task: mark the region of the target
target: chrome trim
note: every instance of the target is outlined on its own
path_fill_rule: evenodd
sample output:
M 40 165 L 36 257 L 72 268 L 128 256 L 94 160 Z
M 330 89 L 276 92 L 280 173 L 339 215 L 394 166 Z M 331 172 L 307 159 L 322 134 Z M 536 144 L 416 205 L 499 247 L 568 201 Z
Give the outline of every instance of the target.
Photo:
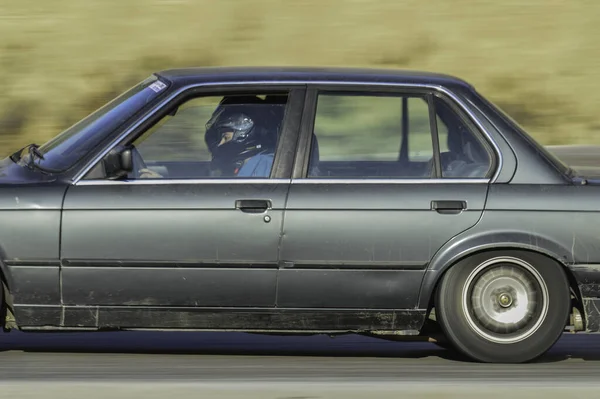
M 295 179 L 233 179 L 171 179 L 166 178 L 162 179 L 117 180 L 82 180 L 75 184 L 79 186 L 112 185 L 160 185 L 183 184 L 442 184 L 446 183 L 453 184 L 488 184 L 491 179 L 370 179 L 366 178 L 352 179 L 342 179 L 338 178 L 326 179 L 311 179 L 307 178 Z
M 305 85 L 317 85 L 340 86 L 346 87 L 351 86 L 379 87 L 398 88 L 419 88 L 423 89 L 436 90 L 448 96 L 460 106 L 464 112 L 468 115 L 481 131 L 488 139 L 496 153 L 498 160 L 496 171 L 491 179 L 492 183 L 496 181 L 499 175 L 503 165 L 503 158 L 499 148 L 493 139 L 474 114 L 469 109 L 461 98 L 441 85 L 427 84 L 399 83 L 372 82 L 350 81 L 338 81 L 286 80 L 267 81 L 208 82 L 193 84 L 185 86 L 177 90 L 164 99 L 153 108 L 137 122 L 112 141 L 107 148 L 92 160 L 73 178 L 73 184 L 77 184 L 96 164 L 122 140 L 138 127 L 162 109 L 176 97 L 182 93 L 189 90 L 205 87 L 225 86 L 249 86 L 268 85 L 272 86 Z
M 153 185 L 198 184 L 270 184 L 288 184 L 292 181 L 289 179 L 244 179 L 240 178 L 232 179 L 170 179 L 167 178 L 163 179 L 150 179 L 128 180 L 82 180 L 74 185 L 81 186 L 116 185 Z
M 486 184 L 490 182 L 490 179 L 388 179 L 370 179 L 366 178 L 356 179 L 345 179 L 335 178 L 329 179 L 311 178 L 303 178 L 301 179 L 292 179 L 291 184 L 442 184 L 446 183 L 455 184 L 462 184 L 469 183 Z
M 347 184 L 442 184 L 446 183 L 453 184 L 488 184 L 491 179 L 370 179 L 366 178 L 354 179 L 342 179 L 338 178 L 328 179 L 311 179 L 307 178 L 295 179 L 212 179 L 166 179 L 113 180 L 82 180 L 75 184 L 79 186 L 112 185 L 160 185 L 183 184 Z

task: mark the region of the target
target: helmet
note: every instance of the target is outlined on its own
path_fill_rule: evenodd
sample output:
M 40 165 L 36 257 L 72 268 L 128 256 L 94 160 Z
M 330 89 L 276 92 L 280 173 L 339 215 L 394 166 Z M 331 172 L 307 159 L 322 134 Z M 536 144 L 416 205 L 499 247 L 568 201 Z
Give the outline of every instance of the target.
M 205 141 L 212 155 L 212 168 L 220 175 L 234 175 L 245 160 L 260 152 L 274 150 L 277 139 L 277 133 L 267 128 L 267 123 L 274 117 L 267 112 L 272 105 L 266 104 L 257 97 L 247 96 L 225 97 L 219 105 L 206 125 Z

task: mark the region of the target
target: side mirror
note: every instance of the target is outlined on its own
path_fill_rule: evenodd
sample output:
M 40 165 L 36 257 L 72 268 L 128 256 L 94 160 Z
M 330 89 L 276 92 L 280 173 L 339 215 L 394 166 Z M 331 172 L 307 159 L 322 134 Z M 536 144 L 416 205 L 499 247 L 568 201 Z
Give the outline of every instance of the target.
M 106 155 L 103 161 L 105 172 L 108 178 L 119 178 L 124 176 L 133 171 L 133 155 L 131 147 L 127 146 L 117 146 Z
M 176 106 L 167 114 L 172 117 L 174 117 L 177 113 L 179 108 L 180 107 Z

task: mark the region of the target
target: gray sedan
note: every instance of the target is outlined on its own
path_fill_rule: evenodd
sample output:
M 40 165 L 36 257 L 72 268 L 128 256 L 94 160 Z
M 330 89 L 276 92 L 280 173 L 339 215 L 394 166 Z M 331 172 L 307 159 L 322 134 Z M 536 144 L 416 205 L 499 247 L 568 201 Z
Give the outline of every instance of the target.
M 46 143 L 29 145 L 2 161 L 0 168 L 0 240 L 3 324 L 6 331 L 148 329 L 230 330 L 278 334 L 355 333 L 394 339 L 434 339 L 481 362 L 526 362 L 541 356 L 566 331 L 589 333 L 600 332 L 600 182 L 564 164 L 532 139 L 517 124 L 462 79 L 433 73 L 341 68 L 198 68 L 169 70 L 156 73 Z

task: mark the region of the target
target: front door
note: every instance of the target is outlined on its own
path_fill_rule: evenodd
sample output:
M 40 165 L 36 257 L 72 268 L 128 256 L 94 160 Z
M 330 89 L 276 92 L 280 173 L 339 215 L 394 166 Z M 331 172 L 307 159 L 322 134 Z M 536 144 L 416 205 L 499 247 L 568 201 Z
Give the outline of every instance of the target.
M 321 308 L 355 310 L 357 315 L 364 315 L 366 310 L 383 310 L 383 318 L 388 316 L 387 309 L 415 309 L 421 284 L 428 263 L 439 248 L 452 237 L 474 226 L 483 212 L 492 164 L 492 156 L 487 145 L 471 128 L 464 116 L 448 105 L 449 100 L 418 90 L 373 92 L 363 91 L 329 91 L 325 89 L 310 92 L 305 113 L 313 116 L 305 118 L 301 143 L 305 143 L 306 155 L 298 161 L 286 208 L 281 253 L 282 263 L 288 266 L 279 273 L 277 306 L 288 308 Z M 390 316 L 388 326 L 402 327 Z M 437 147 L 441 153 L 440 163 L 434 160 Z
M 148 309 L 231 308 L 271 308 L 275 306 L 278 251 L 285 203 L 290 181 L 285 178 L 285 157 L 278 155 L 279 148 L 286 143 L 283 138 L 296 133 L 290 126 L 299 126 L 291 119 L 289 91 L 247 93 L 247 88 L 243 93 L 199 94 L 181 101 L 177 108 L 172 107 L 149 128 L 125 139 L 123 145 L 133 144 L 134 171 L 124 179 L 97 178 L 100 169 L 93 169 L 88 179 L 82 180 L 68 190 L 64 205 L 61 243 L 63 304 L 74 309 L 114 309 L 107 313 L 104 323 L 133 327 L 154 327 L 165 325 L 172 327 L 226 327 L 218 319 L 184 320 L 176 313 L 148 313 Z M 147 313 L 139 312 L 123 320 L 117 317 L 123 309 L 146 309 Z M 72 316 L 85 325 L 80 314 Z

